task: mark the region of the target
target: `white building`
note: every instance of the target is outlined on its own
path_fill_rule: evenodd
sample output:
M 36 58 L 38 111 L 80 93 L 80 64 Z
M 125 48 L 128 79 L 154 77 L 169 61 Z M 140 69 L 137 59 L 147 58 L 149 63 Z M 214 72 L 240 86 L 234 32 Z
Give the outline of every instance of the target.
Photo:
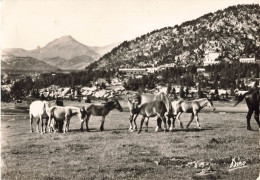
M 205 68 L 197 68 L 197 72 L 205 72 Z
M 255 57 L 248 58 L 244 57 L 241 57 L 239 60 L 239 62 L 244 63 L 256 63 L 256 61 Z
M 220 62 L 215 60 L 219 57 L 220 54 L 216 52 L 209 52 L 205 54 L 205 57 L 204 66 L 206 66 L 214 64 L 218 64 Z
M 124 72 L 129 75 L 132 75 L 130 74 L 135 75 L 142 75 L 147 74 L 147 70 L 143 68 L 136 68 L 132 69 L 119 69 L 120 72 Z
M 147 72 L 149 73 L 153 73 L 158 72 L 162 70 L 160 67 L 156 67 L 152 68 L 146 68 Z

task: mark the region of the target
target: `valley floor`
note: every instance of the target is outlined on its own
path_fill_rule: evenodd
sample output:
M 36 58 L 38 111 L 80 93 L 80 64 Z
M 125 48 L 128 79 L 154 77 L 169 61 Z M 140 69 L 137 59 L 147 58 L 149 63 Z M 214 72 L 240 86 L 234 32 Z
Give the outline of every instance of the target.
M 80 122 L 75 116 L 71 120 L 70 132 L 66 134 L 61 133 L 49 134 L 30 133 L 29 128 L 29 118 L 27 113 L 19 111 L 12 110 L 13 103 L 2 103 L 1 124 L 1 134 L 2 138 L 1 145 L 1 173 L 2 179 L 122 179 L 232 179 L 239 180 L 250 179 L 255 180 L 259 174 L 259 134 L 256 122 L 252 119 L 251 124 L 255 131 L 250 131 L 246 130 L 246 107 L 244 103 L 236 108 L 240 110 L 236 113 L 231 113 L 228 111 L 232 105 L 228 103 L 214 103 L 216 108 L 222 108 L 222 110 L 215 112 L 204 111 L 199 114 L 202 130 L 197 130 L 195 122 L 192 122 L 189 130 L 182 130 L 176 121 L 176 131 L 167 133 L 154 131 L 156 124 L 155 118 L 151 118 L 149 122 L 149 131 L 138 134 L 135 132 L 130 133 L 128 130 L 129 124 L 129 113 L 125 102 L 123 102 L 124 111 L 121 113 L 116 110 L 112 111 L 107 117 L 105 124 L 105 131 L 102 132 L 98 131 L 101 122 L 101 118 L 91 116 L 89 124 L 90 132 L 79 132 Z M 242 168 L 229 171 L 231 162 L 233 157 L 236 157 L 236 162 L 246 162 L 246 166 Z M 183 114 L 181 117 L 185 125 L 190 118 L 190 114 Z M 71 105 L 82 106 L 84 103 L 72 102 L 64 102 Z M 138 128 L 140 121 L 140 116 L 137 120 Z M 209 166 L 212 168 L 209 172 Z

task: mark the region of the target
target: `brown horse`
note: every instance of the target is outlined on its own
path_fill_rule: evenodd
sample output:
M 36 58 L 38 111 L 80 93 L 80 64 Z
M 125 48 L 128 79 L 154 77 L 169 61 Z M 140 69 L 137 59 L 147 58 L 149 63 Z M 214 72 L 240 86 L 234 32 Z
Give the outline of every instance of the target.
M 194 117 L 196 118 L 197 126 L 200 130 L 201 128 L 201 127 L 199 123 L 198 113 L 199 113 L 201 109 L 207 106 L 209 106 L 214 111 L 215 109 L 212 102 L 209 98 L 200 98 L 202 99 L 197 99 L 192 101 L 182 100 L 183 99 L 176 101 L 172 101 L 173 115 L 177 115 L 176 118 L 179 122 L 182 129 L 183 127 L 183 125 L 180 119 L 180 115 L 184 112 L 188 113 L 192 113 L 191 119 L 187 125 L 187 129 L 188 129 L 191 122 L 193 121 Z M 171 124 L 170 130 L 173 131 L 175 127 L 175 118 L 173 118 L 173 120 Z
M 259 114 L 259 104 L 260 100 L 259 93 L 259 89 L 256 89 L 254 90 L 249 91 L 242 95 L 238 97 L 238 98 L 234 105 L 235 106 L 241 102 L 242 102 L 244 98 L 248 107 L 248 112 L 246 117 L 247 119 L 247 128 L 248 130 L 252 130 L 251 126 L 250 125 L 250 120 L 253 113 L 254 113 L 254 117 L 260 129 Z
M 89 131 L 88 124 L 89 119 L 91 115 L 96 116 L 102 116 L 102 122 L 100 128 L 101 132 L 102 131 L 104 130 L 104 126 L 105 118 L 111 110 L 116 109 L 118 109 L 121 113 L 123 110 L 121 106 L 117 100 L 112 100 L 102 105 L 95 105 L 93 104 L 88 107 L 85 107 L 86 118 L 81 124 L 81 129 L 83 132 L 83 124 L 85 120 L 86 123 L 86 131 Z
M 138 132 L 138 134 L 141 133 L 143 123 L 146 117 L 148 119 L 145 121 L 146 127 L 146 133 L 148 130 L 148 126 L 149 118 L 152 117 L 158 116 L 158 118 L 162 119 L 164 123 L 164 130 L 166 133 L 167 129 L 166 120 L 165 116 L 164 116 L 167 111 L 167 109 L 164 102 L 162 101 L 157 101 L 159 100 L 144 104 L 138 109 L 137 114 L 138 116 L 138 114 L 142 115 L 141 123 L 140 124 L 140 128 Z
M 143 104 L 152 102 L 158 100 L 158 101 L 162 101 L 165 105 L 167 110 L 168 111 L 164 114 L 168 116 L 172 114 L 172 110 L 169 98 L 168 97 L 168 96 L 162 93 L 157 93 L 159 94 L 136 94 L 132 96 L 127 98 L 129 108 L 130 112 L 130 119 L 129 117 L 130 122 L 130 126 L 129 131 L 131 131 L 132 132 L 137 130 L 136 119 L 138 115 L 137 112 L 138 112 L 138 108 Z M 155 130 L 156 131 L 160 131 L 161 129 L 161 121 L 159 117 L 157 120 L 157 126 Z

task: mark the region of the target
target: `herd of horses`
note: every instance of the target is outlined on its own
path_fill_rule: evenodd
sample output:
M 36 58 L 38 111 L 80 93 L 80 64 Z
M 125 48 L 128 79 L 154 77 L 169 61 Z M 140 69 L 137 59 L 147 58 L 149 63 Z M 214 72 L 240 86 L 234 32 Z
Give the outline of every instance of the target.
M 166 94 L 161 93 L 157 94 L 136 94 L 126 98 L 130 112 L 130 117 L 129 119 L 130 123 L 129 132 L 137 131 L 136 119 L 140 115 L 142 116 L 138 133 L 141 133 L 144 121 L 146 126 L 146 131 L 148 131 L 149 117 L 157 117 L 157 125 L 155 129 L 156 132 L 161 131 L 161 121 L 164 125 L 163 131 L 168 131 L 168 126 L 170 131 L 175 130 L 175 120 L 177 119 L 180 124 L 180 127 L 183 128 L 183 124 L 181 121 L 180 117 L 183 112 L 187 113 L 191 113 L 191 118 L 186 127 L 188 129 L 191 122 L 195 119 L 197 124 L 197 128 L 201 128 L 199 121 L 198 114 L 206 105 L 214 111 L 215 109 L 210 98 L 201 98 L 190 101 L 182 99 L 176 100 L 171 100 Z M 63 133 L 67 133 L 69 130 L 70 121 L 71 117 L 77 115 L 81 125 L 80 129 L 83 131 L 84 121 L 86 125 L 86 131 L 89 131 L 88 123 L 91 116 L 101 116 L 102 120 L 100 128 L 100 132 L 104 130 L 104 126 L 105 118 L 111 110 L 116 109 L 122 113 L 123 109 L 117 99 L 113 99 L 101 105 L 92 104 L 89 106 L 85 106 L 80 108 L 71 106 L 59 106 L 57 105 L 51 106 L 50 102 L 37 100 L 31 103 L 29 112 L 30 122 L 30 129 L 33 133 L 33 118 L 37 119 L 37 132 L 46 133 L 48 128 L 50 133 L 53 132 L 59 131 L 59 124 L 62 124 L 62 129 Z M 247 129 L 251 131 L 250 121 L 252 114 L 255 113 L 255 119 L 260 128 L 259 115 L 259 89 L 249 91 L 243 95 L 239 96 L 235 103 L 234 107 L 245 99 L 249 110 L 247 114 Z M 41 130 L 39 124 L 41 121 Z M 169 120 L 166 122 L 166 117 Z

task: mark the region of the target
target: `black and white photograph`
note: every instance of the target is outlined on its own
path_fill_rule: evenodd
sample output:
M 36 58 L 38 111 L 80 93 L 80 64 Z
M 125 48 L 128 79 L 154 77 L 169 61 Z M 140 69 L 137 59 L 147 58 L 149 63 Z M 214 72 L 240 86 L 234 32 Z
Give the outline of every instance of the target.
M 98 0 L 1 0 L 1 55 L 1 180 L 84 180 L 245 180 L 260 180 L 260 122 L 259 118 L 260 86 L 260 0 Z

